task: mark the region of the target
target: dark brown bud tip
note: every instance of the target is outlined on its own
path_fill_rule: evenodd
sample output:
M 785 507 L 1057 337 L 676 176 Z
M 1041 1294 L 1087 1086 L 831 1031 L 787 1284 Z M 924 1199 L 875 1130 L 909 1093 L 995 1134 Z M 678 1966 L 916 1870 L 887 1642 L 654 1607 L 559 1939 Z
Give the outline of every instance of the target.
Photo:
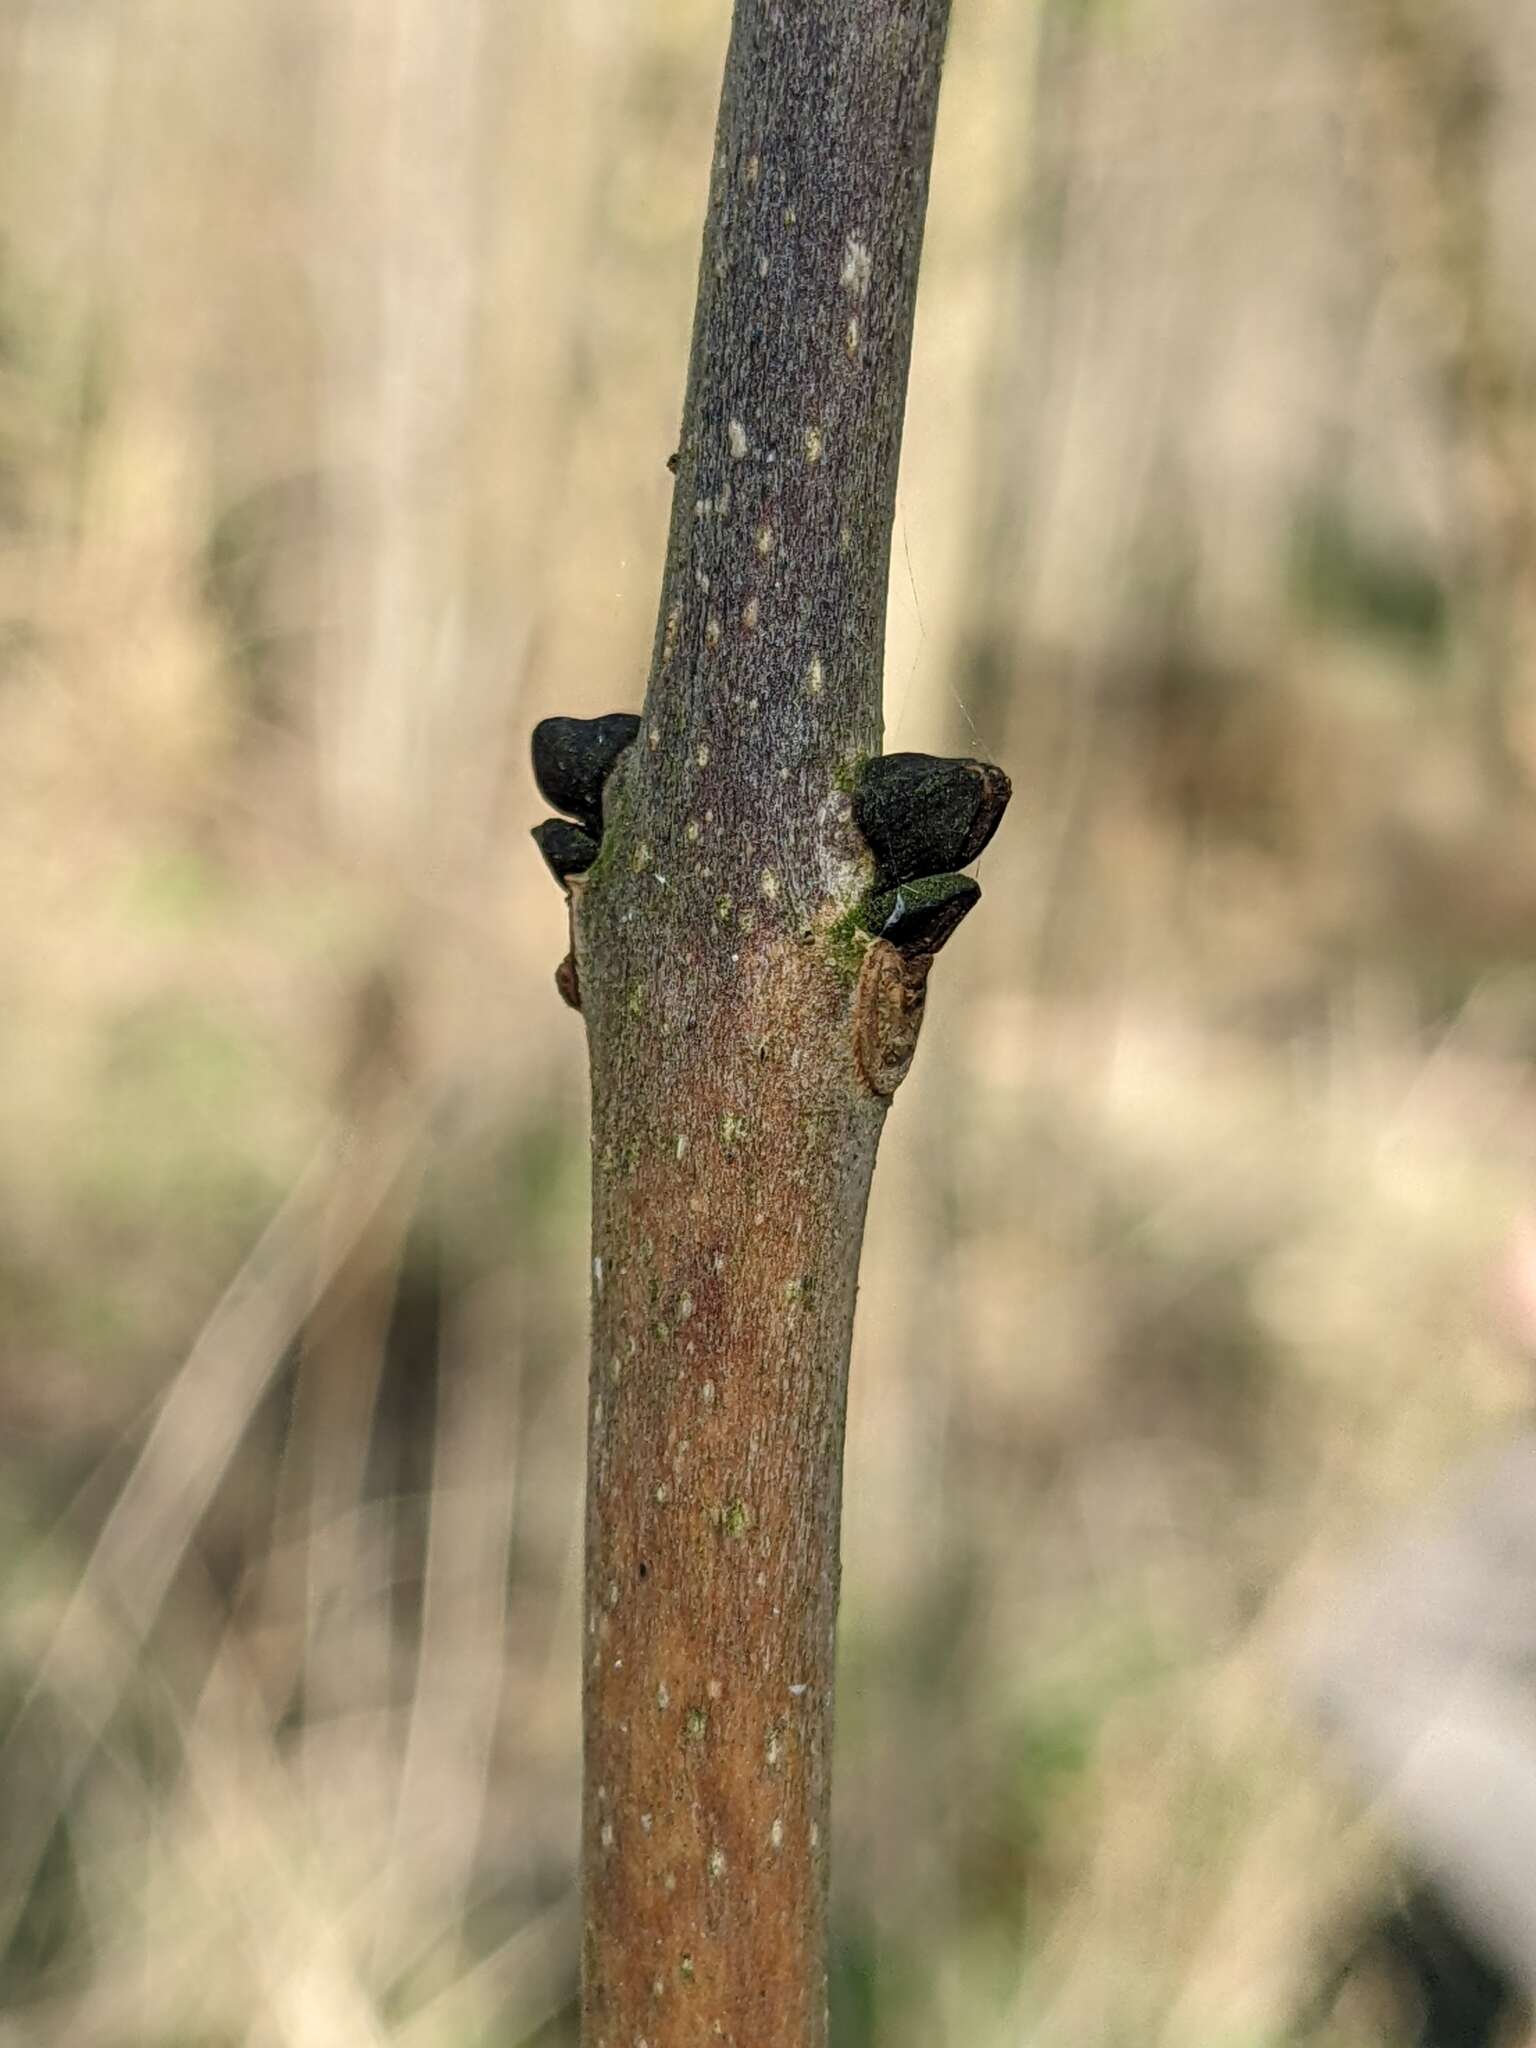
M 555 808 L 576 819 L 594 839 L 602 836 L 602 789 L 620 754 L 634 741 L 641 721 L 632 713 L 613 713 L 592 720 L 558 717 L 542 719 L 532 734 L 532 759 L 535 778 L 543 795 Z
M 562 960 L 556 970 L 554 979 L 556 987 L 564 1002 L 575 1011 L 580 1011 L 582 1007 L 576 966 L 573 954 L 568 953 Z
M 1012 794 L 1010 779 L 999 767 L 977 760 L 903 752 L 874 757 L 866 764 L 853 799 L 854 820 L 877 861 L 876 888 L 888 889 L 916 878 L 952 872 L 971 863 L 986 846 L 1000 822 Z
M 908 956 L 932 956 L 942 948 L 981 896 L 979 885 L 970 877 L 948 874 L 926 876 L 871 897 L 864 908 L 864 927 Z
M 551 872 L 564 887 L 572 876 L 583 874 L 593 865 L 599 850 L 598 842 L 580 827 L 564 819 L 549 819 L 532 829 L 531 835 Z

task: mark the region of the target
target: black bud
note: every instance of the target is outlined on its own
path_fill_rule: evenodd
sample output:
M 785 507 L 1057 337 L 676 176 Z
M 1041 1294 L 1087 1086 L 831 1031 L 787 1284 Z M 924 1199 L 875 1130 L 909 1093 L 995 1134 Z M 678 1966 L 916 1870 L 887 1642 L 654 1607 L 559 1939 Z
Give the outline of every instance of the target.
M 571 876 L 582 874 L 593 865 L 599 851 L 598 842 L 578 826 L 564 819 L 548 819 L 533 829 L 531 834 L 552 873 L 563 886 Z
M 941 949 L 979 899 L 980 887 L 973 879 L 958 874 L 928 875 L 869 898 L 861 916 L 866 929 L 909 955 L 933 955 Z
M 613 713 L 592 720 L 558 717 L 541 720 L 532 734 L 532 757 L 535 779 L 543 795 L 557 809 L 577 819 L 594 839 L 602 836 L 602 789 L 620 754 L 634 741 L 639 729 L 640 719 L 632 713 Z
M 874 757 L 867 763 L 854 796 L 853 819 L 877 860 L 876 888 L 889 888 L 917 877 L 947 873 L 966 866 L 980 854 L 997 828 L 1012 794 L 1010 780 L 1000 768 L 977 760 L 901 752 Z

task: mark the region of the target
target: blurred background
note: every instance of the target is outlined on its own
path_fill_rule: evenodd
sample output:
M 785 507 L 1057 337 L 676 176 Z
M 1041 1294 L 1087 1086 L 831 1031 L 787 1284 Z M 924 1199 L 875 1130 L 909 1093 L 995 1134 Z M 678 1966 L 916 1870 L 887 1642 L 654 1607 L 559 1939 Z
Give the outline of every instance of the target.
M 586 1276 L 585 1047 L 552 988 L 564 911 L 532 848 L 526 733 L 540 715 L 638 706 L 651 645 L 721 59 L 726 0 L 0 0 L 0 2042 L 95 2048 L 443 2048 L 574 2041 L 577 1638 Z M 944 958 L 917 1063 L 889 1118 L 866 1244 L 848 1451 L 833 1997 L 838 2047 L 1388 2048 L 1417 2024 L 1399 1973 L 1339 1956 L 1402 1883 L 1390 1833 L 1286 1692 L 1284 1645 L 1337 1569 L 1465 1456 L 1521 1426 L 1532 1387 L 1487 1310 L 1486 1266 L 1536 1176 L 1536 465 L 1531 370 L 1536 11 L 1489 0 L 959 0 L 944 91 L 893 559 L 886 745 L 988 755 L 1013 773 L 1015 808 L 980 868 L 987 904 Z

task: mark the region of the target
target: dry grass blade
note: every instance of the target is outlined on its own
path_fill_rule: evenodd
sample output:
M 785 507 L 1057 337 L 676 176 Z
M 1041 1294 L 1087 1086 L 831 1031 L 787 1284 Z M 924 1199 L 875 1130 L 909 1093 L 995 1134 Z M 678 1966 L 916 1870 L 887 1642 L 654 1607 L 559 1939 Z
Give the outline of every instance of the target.
M 370 1151 L 356 1152 L 352 1133 L 341 1127 L 328 1139 L 213 1311 L 165 1397 L 149 1437 L 99 1536 L 18 1718 L 0 1748 L 0 1776 L 21 1784 L 20 1764 L 40 1718 L 61 1703 L 68 1708 L 66 1746 L 49 1789 L 8 1832 L 0 1858 L 0 1948 L 8 1940 L 64 1798 L 119 1701 L 167 1590 L 237 1445 L 286 1350 L 331 1277 L 315 1258 L 316 1228 L 340 1173 L 352 1179 L 358 1197 L 351 1210 L 357 1229 L 387 1196 L 418 1145 L 422 1105 L 405 1096 L 376 1122 Z M 332 1241 L 332 1259 L 340 1260 L 348 1247 Z
M 401 1773 L 390 1864 L 398 1905 L 377 1915 L 377 1940 L 395 1948 L 420 1926 L 427 1900 L 433 1914 L 456 1926 L 466 1904 L 473 1872 L 504 1673 L 506 1568 L 513 1522 L 518 1381 L 486 1347 L 466 1342 L 445 1349 L 440 1391 L 420 1638 Z
M 517 1930 L 493 1952 L 406 2021 L 394 2036 L 395 2048 L 450 2048 L 490 2014 L 499 2015 L 498 2036 L 510 2043 L 521 2041 L 566 2004 L 572 1994 L 575 1953 L 580 1931 L 580 1904 L 574 1892 Z

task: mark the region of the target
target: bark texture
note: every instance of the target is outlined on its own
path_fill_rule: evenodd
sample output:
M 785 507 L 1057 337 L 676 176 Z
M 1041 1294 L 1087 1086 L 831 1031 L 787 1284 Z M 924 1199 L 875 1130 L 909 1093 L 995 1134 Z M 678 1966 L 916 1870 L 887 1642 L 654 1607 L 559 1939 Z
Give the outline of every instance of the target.
M 724 83 L 657 639 L 640 732 L 603 789 L 601 851 L 585 875 L 572 875 L 574 974 L 590 1037 L 593 1114 L 593 1344 L 586 1537 L 583 2041 L 591 2048 L 730 2043 L 739 2048 L 812 2048 L 826 2040 L 826 1895 L 833 1662 L 846 1375 L 865 1205 L 887 1096 L 910 1054 L 928 970 L 856 929 L 875 866 L 851 815 L 861 765 L 878 750 L 888 554 L 947 0 L 738 0 Z

